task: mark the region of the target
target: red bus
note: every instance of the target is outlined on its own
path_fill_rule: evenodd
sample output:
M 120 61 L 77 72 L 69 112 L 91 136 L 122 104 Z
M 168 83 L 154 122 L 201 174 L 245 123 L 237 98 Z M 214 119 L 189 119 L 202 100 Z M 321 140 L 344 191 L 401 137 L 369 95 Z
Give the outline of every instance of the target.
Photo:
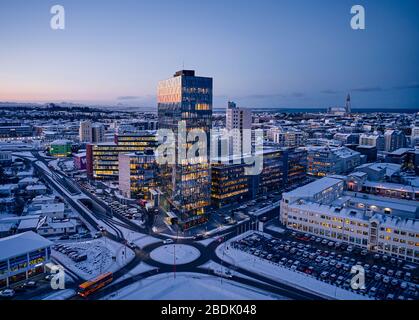
M 86 297 L 99 290 L 107 285 L 113 281 L 113 273 L 109 272 L 109 273 L 104 274 L 97 277 L 84 283 L 79 286 L 78 295 L 85 298 Z

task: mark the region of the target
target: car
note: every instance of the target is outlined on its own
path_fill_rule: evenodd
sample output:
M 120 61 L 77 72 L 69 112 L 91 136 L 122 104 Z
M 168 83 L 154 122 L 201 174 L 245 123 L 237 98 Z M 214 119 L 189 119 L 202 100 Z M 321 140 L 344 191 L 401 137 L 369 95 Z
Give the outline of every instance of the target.
M 376 272 L 374 279 L 377 281 L 381 280 L 382 276 L 381 274 L 377 273 Z
M 383 278 L 383 283 L 385 284 L 389 284 L 390 282 L 390 278 L 386 276 L 384 277 Z
M 167 238 L 169 239 L 165 239 L 163 242 L 163 244 L 167 244 L 165 245 L 169 244 L 173 244 L 174 243 L 173 239 Z
M 397 286 L 398 284 L 398 280 L 397 279 L 393 279 L 392 281 L 391 279 L 391 285 L 393 286 Z
M 28 288 L 33 288 L 37 287 L 37 283 L 34 281 L 29 281 L 25 283 L 24 282 L 24 286 Z
M 387 300 L 394 300 L 395 296 L 394 298 L 394 294 L 388 294 L 386 297 Z
M 390 269 L 387 271 L 387 275 L 389 276 L 393 276 L 394 275 L 394 271 Z
M 405 290 L 409 287 L 408 286 L 407 282 L 403 282 L 400 284 L 400 288 L 404 290 Z
M 94 235 L 94 239 L 98 239 L 102 237 L 103 237 L 103 236 L 102 232 L 98 232 Z
M 320 243 L 322 241 L 321 238 L 317 238 L 315 241 L 316 243 Z
M 348 246 L 346 250 L 346 251 L 350 253 L 354 250 L 353 246 Z
M 331 242 L 328 243 L 329 248 L 330 247 L 334 247 L 335 243 L 331 241 Z
M 328 241 L 325 239 L 323 240 L 322 241 L 321 243 L 324 245 L 327 245 Z
M 134 242 L 130 242 L 130 244 L 129 242 L 127 246 L 129 247 L 129 248 L 134 250 L 138 248 L 136 244 Z
M 377 288 L 375 287 L 371 287 L 369 291 L 369 294 L 374 297 L 377 293 Z
M 362 250 L 361 253 L 362 256 L 366 256 L 368 253 L 368 251 L 366 250 Z
M 7 289 L 0 291 L 0 297 L 5 298 L 11 298 L 15 296 L 15 291 L 12 289 Z
M 323 271 L 320 276 L 321 278 L 326 279 L 328 277 L 329 273 L 330 272 L 324 271 Z

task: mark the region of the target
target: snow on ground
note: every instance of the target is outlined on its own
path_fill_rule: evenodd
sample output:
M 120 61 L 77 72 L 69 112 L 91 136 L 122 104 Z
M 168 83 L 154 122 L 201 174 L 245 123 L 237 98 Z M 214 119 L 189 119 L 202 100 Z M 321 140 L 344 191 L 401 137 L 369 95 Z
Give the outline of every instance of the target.
M 219 258 L 229 263 L 242 268 L 282 283 L 301 289 L 305 291 L 319 294 L 326 298 L 344 300 L 364 300 L 369 298 L 318 280 L 308 275 L 296 271 L 292 271 L 286 268 L 239 250 L 233 249 L 230 245 L 231 242 L 245 237 L 255 232 L 253 231 L 249 231 L 228 241 L 216 248 L 216 253 Z
M 149 235 L 127 229 L 121 226 L 118 226 L 118 228 L 123 234 L 124 238 L 128 240 L 128 242 L 134 242 L 138 247 L 143 248 L 151 244 L 157 243 L 163 241 L 158 238 L 153 237 Z M 113 218 L 117 221 L 120 221 L 115 218 Z
M 234 281 L 218 278 L 210 275 L 206 275 L 191 273 L 177 273 L 175 279 L 173 273 L 167 273 L 154 276 L 140 281 L 113 293 L 102 300 L 282 300 L 286 298 L 267 292 L 234 282 Z
M 86 261 L 79 262 L 75 262 L 66 255 L 54 250 L 52 252 L 53 257 L 55 257 L 69 269 L 85 280 L 88 280 L 106 272 L 115 272 L 127 264 L 133 259 L 135 255 L 133 251 L 120 244 L 106 238 L 102 238 L 90 241 L 71 243 L 66 243 L 66 246 L 76 249 L 80 254 L 87 254 L 88 257 Z
M 66 160 L 68 161 L 64 161 L 62 164 L 65 169 L 69 171 L 74 170 L 74 161 L 72 160 Z
M 56 159 L 49 162 L 50 167 L 51 166 L 56 170 L 60 170 L 59 165 L 58 167 L 59 159 Z
M 137 233 L 135 233 L 135 238 L 131 237 L 130 240 L 135 243 L 135 244 L 141 248 L 143 248 L 147 246 L 152 244 L 161 242 L 162 240 L 159 239 L 148 235 Z
M 150 257 L 154 260 L 162 263 L 171 265 L 174 264 L 174 260 L 176 257 L 176 264 L 186 264 L 191 262 L 199 258 L 200 254 L 199 250 L 192 246 L 180 244 L 170 244 L 172 245 L 167 245 L 159 247 L 154 250 L 150 253 Z
M 58 290 L 51 294 L 49 294 L 41 300 L 66 300 L 70 298 L 76 294 L 75 290 L 71 289 L 65 289 L 63 290 Z
M 27 158 L 32 161 L 36 160 L 35 159 L 35 158 L 32 153 L 33 152 L 27 151 L 25 152 L 13 152 L 12 155 L 13 160 L 17 157 L 19 158 L 24 157 L 22 158 Z
M 143 262 L 141 262 L 141 263 L 127 273 L 123 276 L 119 278 L 115 281 L 112 283 L 117 283 L 124 280 L 135 276 L 148 271 L 153 270 L 158 268 L 156 268 L 151 266 Z

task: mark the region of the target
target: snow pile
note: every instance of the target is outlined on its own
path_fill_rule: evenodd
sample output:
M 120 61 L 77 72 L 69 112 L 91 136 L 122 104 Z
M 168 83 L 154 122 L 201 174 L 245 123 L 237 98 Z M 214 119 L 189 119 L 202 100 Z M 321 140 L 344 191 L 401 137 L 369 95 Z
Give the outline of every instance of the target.
M 206 275 L 191 273 L 177 273 L 175 278 L 173 274 L 166 273 L 154 276 L 140 281 L 124 288 L 104 298 L 103 300 L 281 300 L 285 299 L 284 297 L 257 289 L 228 280 L 215 277 L 210 275 Z
M 153 250 L 150 254 L 150 258 L 161 263 L 172 265 L 176 260 L 176 264 L 186 264 L 192 262 L 200 257 L 200 251 L 192 246 L 179 244 L 172 244 L 170 245 L 162 246 Z

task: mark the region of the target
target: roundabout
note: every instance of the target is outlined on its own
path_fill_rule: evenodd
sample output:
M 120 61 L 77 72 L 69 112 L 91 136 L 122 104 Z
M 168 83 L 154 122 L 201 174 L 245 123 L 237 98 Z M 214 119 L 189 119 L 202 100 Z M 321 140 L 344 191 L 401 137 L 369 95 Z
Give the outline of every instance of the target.
M 192 262 L 198 259 L 201 255 L 199 250 L 193 246 L 184 244 L 171 244 L 167 245 L 161 246 L 157 248 L 150 252 L 150 258 L 153 260 L 163 264 L 170 265 L 176 264 L 178 265 L 187 264 Z

